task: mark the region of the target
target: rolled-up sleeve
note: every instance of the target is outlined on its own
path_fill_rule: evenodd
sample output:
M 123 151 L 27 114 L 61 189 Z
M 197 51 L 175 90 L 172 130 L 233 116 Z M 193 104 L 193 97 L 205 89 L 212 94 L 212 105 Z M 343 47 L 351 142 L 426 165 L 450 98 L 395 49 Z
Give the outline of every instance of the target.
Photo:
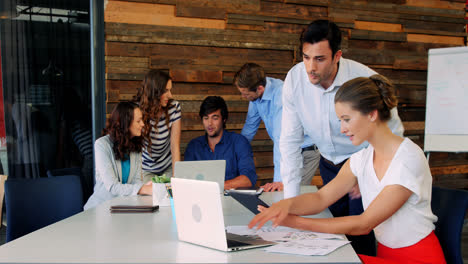
M 255 186 L 257 179 L 257 175 L 255 170 L 255 166 L 253 158 L 253 154 L 252 149 L 247 139 L 242 136 L 238 136 L 236 141 L 234 143 L 235 151 L 238 167 L 239 175 L 244 175 L 248 177 L 252 184 L 252 186 Z
M 252 103 L 249 103 L 248 113 L 247 114 L 245 123 L 241 132 L 242 135 L 250 142 L 252 141 L 255 135 L 256 134 L 261 121 L 261 117 L 258 111 L 256 106 L 251 102 Z

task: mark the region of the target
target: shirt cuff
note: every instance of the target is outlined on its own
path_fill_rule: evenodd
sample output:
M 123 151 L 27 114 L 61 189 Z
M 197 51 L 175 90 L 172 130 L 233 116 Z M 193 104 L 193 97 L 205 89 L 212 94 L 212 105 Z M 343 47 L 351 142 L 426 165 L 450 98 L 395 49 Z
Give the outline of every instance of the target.
M 138 195 L 139 190 L 140 190 L 143 185 L 143 183 L 141 184 L 134 184 L 132 194 L 130 195 Z
M 284 185 L 284 199 L 291 198 L 299 195 L 300 193 L 300 183 L 290 182 L 288 183 L 283 183 Z

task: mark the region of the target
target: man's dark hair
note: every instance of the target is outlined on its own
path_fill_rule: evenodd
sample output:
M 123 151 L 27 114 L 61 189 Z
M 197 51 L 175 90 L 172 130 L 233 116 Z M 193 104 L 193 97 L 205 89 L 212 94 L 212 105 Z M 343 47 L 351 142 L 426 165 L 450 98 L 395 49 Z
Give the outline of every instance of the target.
M 202 120 L 204 118 L 203 117 L 208 115 L 218 110 L 219 109 L 221 110 L 221 114 L 223 121 L 223 128 L 225 128 L 227 119 L 228 119 L 228 109 L 225 101 L 222 97 L 218 96 L 207 96 L 203 101 L 200 107 L 199 115 Z
M 304 43 L 308 43 L 313 44 L 324 40 L 328 40 L 330 47 L 332 51 L 332 56 L 334 56 L 337 51 L 341 49 L 341 32 L 338 26 L 333 22 L 326 20 L 315 20 L 309 24 L 307 28 L 303 31 L 300 38 L 301 46 L 301 50 Z
M 265 75 L 264 70 L 260 65 L 253 63 L 245 63 L 241 68 L 234 76 L 234 84 L 241 88 L 247 88 L 249 91 L 256 92 L 259 85 L 266 86 L 266 79 Z

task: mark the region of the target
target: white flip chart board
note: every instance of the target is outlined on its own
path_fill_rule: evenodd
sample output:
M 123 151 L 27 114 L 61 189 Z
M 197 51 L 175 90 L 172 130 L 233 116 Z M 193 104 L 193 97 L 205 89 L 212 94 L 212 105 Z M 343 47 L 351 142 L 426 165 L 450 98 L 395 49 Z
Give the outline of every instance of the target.
M 427 87 L 426 110 L 425 133 L 424 151 L 463 152 L 468 152 L 468 47 L 455 47 L 451 48 L 429 49 Z

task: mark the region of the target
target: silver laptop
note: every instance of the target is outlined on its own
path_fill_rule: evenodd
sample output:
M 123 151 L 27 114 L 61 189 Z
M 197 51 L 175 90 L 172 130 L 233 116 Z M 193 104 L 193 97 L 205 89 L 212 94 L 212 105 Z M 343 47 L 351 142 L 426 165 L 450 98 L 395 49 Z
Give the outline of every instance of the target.
M 225 170 L 226 166 L 226 160 L 208 160 L 206 161 L 179 161 L 175 163 L 174 173 L 174 177 L 177 178 L 190 179 L 215 182 L 219 184 L 220 193 L 224 193 Z
M 227 233 L 225 229 L 224 219 L 220 193 L 218 183 L 214 182 L 185 179 L 173 178 L 171 182 L 173 193 L 174 205 L 178 236 L 179 240 L 223 251 L 235 251 L 272 245 L 276 243 L 263 240 L 257 236 L 243 236 Z

